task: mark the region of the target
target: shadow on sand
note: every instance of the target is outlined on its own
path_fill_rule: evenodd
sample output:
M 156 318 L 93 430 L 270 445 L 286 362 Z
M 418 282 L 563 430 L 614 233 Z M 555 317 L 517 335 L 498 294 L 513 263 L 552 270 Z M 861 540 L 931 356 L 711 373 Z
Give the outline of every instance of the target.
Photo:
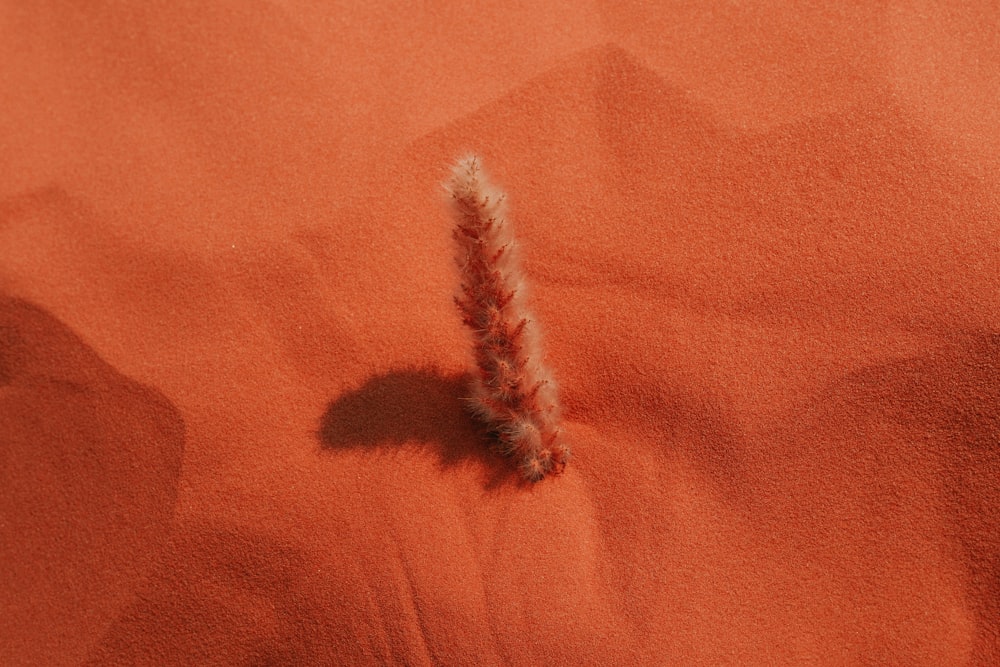
M 489 448 L 492 436 L 468 413 L 462 397 L 466 394 L 469 378 L 467 374 L 444 375 L 436 371 L 407 369 L 391 371 L 371 378 L 358 388 L 347 391 L 330 403 L 321 418 L 317 435 L 323 448 L 327 450 L 388 448 L 417 446 L 432 449 L 438 454 L 441 466 L 447 468 L 472 459 L 482 466 L 491 487 L 503 483 L 517 483 L 519 479 L 513 466 Z

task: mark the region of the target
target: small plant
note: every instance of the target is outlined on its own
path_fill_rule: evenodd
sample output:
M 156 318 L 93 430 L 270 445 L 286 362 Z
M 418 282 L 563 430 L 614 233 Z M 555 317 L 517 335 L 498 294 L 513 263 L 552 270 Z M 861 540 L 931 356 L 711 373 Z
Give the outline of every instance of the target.
M 478 370 L 473 376 L 469 404 L 473 413 L 487 425 L 496 438 L 498 451 L 517 460 L 522 476 L 529 481 L 540 481 L 546 474 L 561 472 L 571 454 L 560 433 L 557 387 L 545 363 L 536 326 L 526 304 L 526 284 L 519 261 L 518 247 L 506 214 L 506 195 L 489 180 L 476 156 L 469 156 L 457 162 L 445 187 L 451 196 L 451 209 L 456 226 L 452 233 L 457 245 L 456 260 L 461 273 L 461 287 L 455 299 L 465 325 L 472 331 L 474 355 Z

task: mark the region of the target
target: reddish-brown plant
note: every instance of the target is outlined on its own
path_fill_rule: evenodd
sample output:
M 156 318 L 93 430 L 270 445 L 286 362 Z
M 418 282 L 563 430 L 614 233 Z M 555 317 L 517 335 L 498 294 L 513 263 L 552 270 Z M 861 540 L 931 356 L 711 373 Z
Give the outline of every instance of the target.
M 551 472 L 561 472 L 571 453 L 561 437 L 557 388 L 544 360 L 536 325 L 526 305 L 526 286 L 519 259 L 518 248 L 506 215 L 506 196 L 484 173 L 478 157 L 471 156 L 458 160 L 445 187 L 451 196 L 451 208 L 456 226 L 452 234 L 457 244 L 456 260 L 461 273 L 461 287 L 455 299 L 465 325 L 472 331 L 474 355 L 478 370 L 473 376 L 469 403 L 472 410 L 494 433 L 499 451 L 516 459 L 525 479 L 536 482 Z

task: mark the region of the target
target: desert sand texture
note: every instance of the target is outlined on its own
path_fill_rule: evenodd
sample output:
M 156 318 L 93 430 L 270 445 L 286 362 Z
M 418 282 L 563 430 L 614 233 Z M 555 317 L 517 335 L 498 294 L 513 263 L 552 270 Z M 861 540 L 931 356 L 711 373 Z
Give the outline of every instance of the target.
M 1 3 L 0 18 L 0 665 L 997 665 L 1000 657 L 1000 13 L 993 3 L 724 3 L 554 2 L 533 4 L 262 1 Z M 475 151 L 506 191 L 549 367 L 560 386 L 564 436 L 574 455 L 564 471 L 532 485 L 488 446 L 488 435 L 465 408 L 472 349 L 453 300 L 457 278 L 443 184 L 456 157 Z

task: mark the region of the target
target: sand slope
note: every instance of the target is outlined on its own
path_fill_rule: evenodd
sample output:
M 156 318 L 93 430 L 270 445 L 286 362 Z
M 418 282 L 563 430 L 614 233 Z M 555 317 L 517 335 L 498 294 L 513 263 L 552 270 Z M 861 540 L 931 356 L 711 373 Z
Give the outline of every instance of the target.
M 3 444 L 3 476 L 0 494 L 0 559 L 5 564 L 0 599 L 2 614 L 0 658 L 5 665 L 78 663 L 132 597 L 138 584 L 148 573 L 170 527 L 183 454 L 184 426 L 175 407 L 158 392 L 127 379 L 105 363 L 68 328 L 36 305 L 4 296 L 0 302 L 0 440 Z

